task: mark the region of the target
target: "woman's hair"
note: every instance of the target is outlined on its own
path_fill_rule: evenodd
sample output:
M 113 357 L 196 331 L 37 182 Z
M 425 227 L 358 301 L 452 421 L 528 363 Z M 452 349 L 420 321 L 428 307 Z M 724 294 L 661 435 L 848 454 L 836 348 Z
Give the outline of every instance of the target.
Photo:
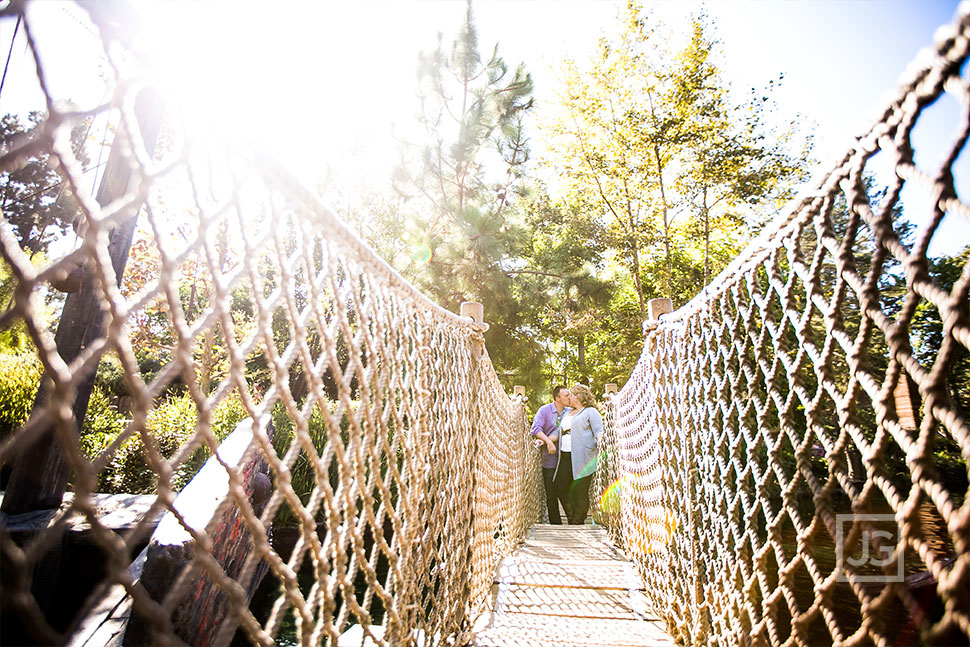
M 577 384 L 570 388 L 571 393 L 576 396 L 580 403 L 584 407 L 591 407 L 596 408 L 596 400 L 592 392 L 588 386 L 580 384 Z

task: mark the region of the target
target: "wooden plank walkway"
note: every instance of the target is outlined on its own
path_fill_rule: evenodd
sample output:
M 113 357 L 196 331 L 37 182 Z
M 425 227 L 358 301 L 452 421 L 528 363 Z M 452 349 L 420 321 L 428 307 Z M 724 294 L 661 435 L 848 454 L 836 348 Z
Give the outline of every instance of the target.
M 674 643 L 666 632 L 663 621 L 649 610 L 643 587 L 631 564 L 622 553 L 611 544 L 602 527 L 538 525 L 530 529 L 521 548 L 502 562 L 495 579 L 492 591 L 492 612 L 482 617 L 476 625 L 475 645 L 482 647 L 589 647 L 598 646 L 621 647 L 674 647 Z

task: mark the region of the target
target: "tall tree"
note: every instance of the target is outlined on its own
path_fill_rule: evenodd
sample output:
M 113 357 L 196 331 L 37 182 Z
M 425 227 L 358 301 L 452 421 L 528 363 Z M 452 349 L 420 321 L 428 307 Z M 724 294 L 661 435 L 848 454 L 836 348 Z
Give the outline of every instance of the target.
M 501 265 L 511 251 L 516 233 L 508 220 L 529 150 L 522 119 L 532 106 L 532 79 L 521 64 L 511 72 L 495 46 L 489 59 L 481 58 L 471 2 L 467 1 L 464 24 L 447 50 L 440 34 L 435 50 L 419 57 L 418 77 L 422 136 L 406 142 L 405 159 L 398 173 L 396 187 L 408 199 L 413 215 L 409 235 L 426 266 L 418 273 L 424 287 L 445 304 L 453 306 L 464 299 L 481 296 L 481 285 L 501 278 Z
M 547 125 L 551 147 L 547 162 L 566 180 L 569 192 L 597 211 L 604 226 L 599 238 L 628 262 L 641 314 L 646 316 L 646 301 L 652 290 L 643 285 L 644 249 L 659 243 L 665 247 L 669 265 L 671 213 L 667 192 L 670 163 L 674 156 L 678 135 L 677 125 L 663 96 L 667 71 L 655 62 L 660 58 L 645 50 L 655 47 L 652 32 L 631 5 L 627 11 L 624 29 L 617 37 L 601 39 L 591 61 L 586 66 L 571 60 L 565 60 L 558 114 Z M 665 291 L 670 292 L 669 279 Z
M 627 263 L 641 313 L 645 317 L 647 298 L 663 295 L 682 302 L 695 294 L 715 270 L 711 248 L 715 224 L 730 244 L 721 256 L 728 256 L 744 241 L 743 219 L 731 213 L 730 206 L 761 201 L 793 177 L 798 166 L 778 145 L 770 144 L 758 134 L 759 121 L 730 104 L 728 90 L 710 56 L 712 44 L 704 18 L 694 18 L 690 39 L 681 51 L 673 50 L 660 25 L 632 0 L 624 10 L 621 33 L 601 39 L 592 60 L 583 65 L 566 60 L 557 114 L 546 122 L 552 150 L 546 160 L 565 181 L 567 191 L 594 207 L 603 225 L 598 238 Z M 698 254 L 698 228 L 703 246 Z
M 525 311 L 531 315 L 530 334 L 540 339 L 545 351 L 543 371 L 546 383 L 565 382 L 578 378 L 585 380 L 597 372 L 598 365 L 594 357 L 587 360 L 587 343 L 598 328 L 614 292 L 613 284 L 598 275 L 604 270 L 603 246 L 597 243 L 594 236 L 596 224 L 583 204 L 553 202 L 542 185 L 536 185 L 524 207 L 529 238 L 522 250 L 522 260 L 519 267 L 507 270 L 507 274 L 514 277 L 517 296 Z
M 542 376 L 535 364 L 524 364 L 521 358 L 537 356 L 542 350 L 537 340 L 526 332 L 535 308 L 527 291 L 521 290 L 514 269 L 522 267 L 522 250 L 530 238 L 519 208 L 524 195 L 524 167 L 530 156 L 524 121 L 533 104 L 531 78 L 522 64 L 513 69 L 501 58 L 497 44 L 488 57 L 481 56 L 471 0 L 467 2 L 463 26 L 449 45 L 440 34 L 435 49 L 419 56 L 418 75 L 420 110 L 417 116 L 420 133 L 404 140 L 402 163 L 395 174 L 394 187 L 401 200 L 398 213 L 385 215 L 404 224 L 401 234 L 411 253 L 395 254 L 400 272 L 441 305 L 454 311 L 464 299 L 483 302 L 490 328 L 486 336 L 491 357 L 506 387 L 516 382 L 537 389 Z
M 68 185 L 57 172 L 57 164 L 47 147 L 41 147 L 22 160 L 18 168 L 0 176 L 0 207 L 6 220 L 13 228 L 23 249 L 31 254 L 44 251 L 58 231 L 64 234 L 73 222 L 78 210 Z M 25 141 L 37 137 L 46 117 L 40 112 L 31 112 L 24 124 L 17 115 L 7 114 L 0 121 L 0 155 L 5 154 Z M 83 165 L 88 163 L 84 147 L 87 125 L 82 123 L 75 126 L 71 133 L 71 144 L 74 154 Z
M 710 282 L 713 268 L 712 239 L 720 232 L 730 247 L 734 233 L 744 225 L 743 212 L 748 208 L 764 208 L 766 201 L 785 202 L 793 196 L 792 180 L 804 180 L 803 164 L 785 150 L 784 143 L 791 137 L 794 121 L 786 132 L 774 134 L 769 142 L 762 119 L 768 92 L 755 93 L 745 105 L 735 107 L 730 104 L 727 87 L 719 69 L 711 58 L 717 42 L 710 36 L 706 20 L 702 15 L 693 21 L 690 41 L 680 53 L 671 78 L 673 86 L 673 109 L 682 132 L 683 154 L 675 188 L 692 216 L 687 231 L 703 240 L 703 285 Z M 719 261 L 722 266 L 734 252 L 729 248 Z M 806 150 L 799 159 L 804 160 L 808 154 Z M 776 86 L 773 79 L 768 87 Z

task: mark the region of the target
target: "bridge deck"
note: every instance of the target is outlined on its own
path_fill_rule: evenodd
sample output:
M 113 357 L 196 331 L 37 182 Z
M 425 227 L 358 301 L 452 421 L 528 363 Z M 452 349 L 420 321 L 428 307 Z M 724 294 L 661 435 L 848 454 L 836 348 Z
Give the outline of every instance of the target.
M 590 526 L 537 525 L 530 530 L 524 544 L 501 564 L 492 589 L 493 610 L 477 623 L 476 645 L 483 647 L 535 646 L 540 647 L 607 646 L 612 647 L 671 646 L 675 644 L 667 634 L 662 621 L 648 609 L 643 586 L 626 557 L 610 543 L 604 529 Z

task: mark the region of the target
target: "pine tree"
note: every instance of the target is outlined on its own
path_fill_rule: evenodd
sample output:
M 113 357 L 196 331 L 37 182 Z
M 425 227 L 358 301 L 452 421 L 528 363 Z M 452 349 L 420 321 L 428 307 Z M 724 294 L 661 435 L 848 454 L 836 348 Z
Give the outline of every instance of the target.
M 480 56 L 471 0 L 467 4 L 464 24 L 447 50 L 440 34 L 436 49 L 419 57 L 418 81 L 421 111 L 418 118 L 426 136 L 406 143 L 405 158 L 397 177 L 396 188 L 409 202 L 413 216 L 408 232 L 413 246 L 420 249 L 415 258 L 426 264 L 416 277 L 442 304 L 452 308 L 463 299 L 483 300 L 482 286 L 501 279 L 502 265 L 515 246 L 516 229 L 509 221 L 522 170 L 530 154 L 522 120 L 532 106 L 532 80 L 522 64 L 511 71 L 499 54 L 497 44 L 486 61 Z
M 417 119 L 422 134 L 404 141 L 402 163 L 395 174 L 394 187 L 400 199 L 398 209 L 384 214 L 386 220 L 401 223 L 400 235 L 410 250 L 410 255 L 395 254 L 397 270 L 442 306 L 456 312 L 461 301 L 483 302 L 490 328 L 485 337 L 493 363 L 504 385 L 525 384 L 532 394 L 543 388 L 540 362 L 523 362 L 521 358 L 541 356 L 542 348 L 530 326 L 542 304 L 521 283 L 521 276 L 514 272 L 525 264 L 522 256 L 531 236 L 521 214 L 526 191 L 524 169 L 530 153 L 524 120 L 533 106 L 531 77 L 522 64 L 512 68 L 501 58 L 497 44 L 486 59 L 481 54 L 471 1 L 467 1 L 463 25 L 449 45 L 440 34 L 435 49 L 419 56 L 417 77 L 420 109 Z

